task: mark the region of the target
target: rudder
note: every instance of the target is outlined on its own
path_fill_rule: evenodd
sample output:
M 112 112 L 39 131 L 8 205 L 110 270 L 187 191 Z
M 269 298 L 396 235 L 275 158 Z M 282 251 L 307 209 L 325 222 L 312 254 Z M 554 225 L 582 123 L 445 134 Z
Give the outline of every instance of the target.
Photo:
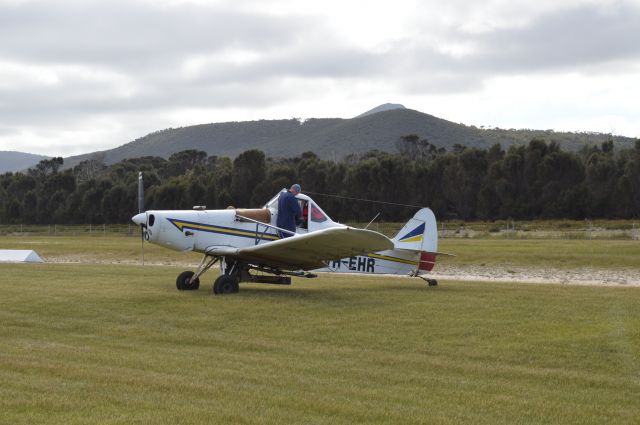
M 395 249 L 399 249 L 420 252 L 419 267 L 420 270 L 430 270 L 433 268 L 438 250 L 437 227 L 435 216 L 429 208 L 423 208 L 416 213 L 404 226 L 393 239 Z
M 423 208 L 416 213 L 404 226 L 393 239 L 396 249 L 404 249 L 418 251 L 437 252 L 437 226 L 435 217 L 432 211 L 428 208 Z

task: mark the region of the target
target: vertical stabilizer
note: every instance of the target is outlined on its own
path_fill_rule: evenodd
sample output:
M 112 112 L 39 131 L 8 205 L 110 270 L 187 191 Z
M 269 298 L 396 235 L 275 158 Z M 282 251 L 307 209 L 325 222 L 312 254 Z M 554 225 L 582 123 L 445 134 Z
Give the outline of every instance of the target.
M 416 213 L 405 225 L 396 236 L 392 239 L 396 249 L 401 249 L 433 253 L 437 252 L 437 226 L 434 214 L 429 208 L 423 208 Z

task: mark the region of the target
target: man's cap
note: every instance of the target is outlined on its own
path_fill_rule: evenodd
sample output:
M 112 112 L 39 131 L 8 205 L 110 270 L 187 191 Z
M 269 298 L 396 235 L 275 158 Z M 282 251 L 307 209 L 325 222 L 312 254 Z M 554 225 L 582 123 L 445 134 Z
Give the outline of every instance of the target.
M 301 186 L 298 184 L 293 184 L 291 187 L 291 189 L 295 190 L 298 193 L 302 192 L 301 191 Z

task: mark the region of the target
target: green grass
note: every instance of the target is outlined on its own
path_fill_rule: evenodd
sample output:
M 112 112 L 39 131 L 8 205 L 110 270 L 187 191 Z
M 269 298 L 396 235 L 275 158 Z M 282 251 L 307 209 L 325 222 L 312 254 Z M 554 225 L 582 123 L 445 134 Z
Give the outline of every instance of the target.
M 611 220 L 598 219 L 594 220 L 530 220 L 526 221 L 498 220 L 492 222 L 482 221 L 465 222 L 460 220 L 438 221 L 438 231 L 440 235 L 449 238 L 476 238 L 485 239 L 506 238 L 529 239 L 548 239 L 552 238 L 563 239 L 633 239 L 637 240 L 640 236 L 640 220 L 636 219 L 620 220 Z M 21 235 L 38 236 L 82 236 L 95 237 L 119 235 L 138 236 L 140 231 L 135 224 L 128 224 L 90 225 L 40 225 L 0 224 L 0 235 L 17 236 Z M 370 224 L 366 222 L 350 222 L 346 224 L 361 228 L 368 225 L 370 229 L 378 231 L 388 236 L 395 236 L 406 222 L 382 222 L 376 221 Z M 515 228 L 515 232 L 510 229 Z
M 640 275 L 640 241 L 624 240 L 516 240 L 500 239 L 494 240 L 472 239 L 444 239 L 439 241 L 439 251 L 456 254 L 456 257 L 442 257 L 438 259 L 452 266 L 459 265 L 473 265 L 531 267 L 568 269 L 585 268 L 610 269 L 637 269 Z
M 474 239 L 441 239 L 439 243 L 439 251 L 454 254 L 458 257 L 440 257 L 438 261 L 451 265 L 480 265 L 491 266 L 495 265 L 521 267 L 590 268 L 613 269 L 620 268 L 637 269 L 640 274 L 640 241 L 624 240 L 566 240 L 550 239 L 546 240 Z M 33 249 L 46 260 L 58 260 L 86 262 L 140 262 L 140 238 L 121 235 L 111 235 L 90 237 L 82 236 L 39 236 L 3 236 L 0 240 L 0 249 Z M 166 264 L 198 263 L 201 257 L 196 253 L 179 253 L 145 242 L 145 261 Z
M 500 238 L 515 239 L 589 239 L 612 240 L 637 240 L 640 236 L 640 220 L 537 220 L 523 221 L 499 220 L 492 222 L 484 222 L 480 221 L 468 222 L 456 220 L 443 222 L 439 221 L 437 225 L 440 237 L 447 238 L 459 238 L 492 239 Z M 381 222 L 374 222 L 368 227 L 389 236 L 395 236 L 405 223 Z M 369 223 L 348 223 L 356 227 L 364 227 Z
M 553 424 L 637 423 L 640 412 L 640 289 L 573 286 L 444 282 L 431 289 L 416 279 L 325 276 L 315 280 L 294 280 L 293 287 L 243 285 L 239 294 L 222 297 L 210 295 L 207 284 L 199 291 L 178 293 L 173 282 L 181 268 L 70 264 L 22 265 L 0 265 L 0 423 L 118 424 L 305 423 Z
M 0 249 L 18 249 L 35 250 L 44 260 L 79 262 L 87 263 L 94 262 L 141 262 L 141 240 L 139 236 L 133 236 L 106 234 L 107 235 L 81 236 L 55 236 L 39 235 L 17 236 L 4 236 L 0 238 Z M 201 254 L 189 252 L 185 253 L 177 252 L 146 242 L 144 243 L 145 261 L 158 262 L 165 264 L 187 263 L 200 262 Z

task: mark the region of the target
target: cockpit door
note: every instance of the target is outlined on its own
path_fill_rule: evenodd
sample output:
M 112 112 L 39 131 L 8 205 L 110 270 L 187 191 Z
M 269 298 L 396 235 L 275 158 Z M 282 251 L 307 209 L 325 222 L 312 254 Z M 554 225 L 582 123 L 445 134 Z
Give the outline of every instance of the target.
M 298 202 L 302 213 L 302 223 L 296 225 L 296 233 L 307 233 L 310 231 L 308 227 L 309 217 L 309 206 L 310 202 L 304 199 L 298 198 Z

